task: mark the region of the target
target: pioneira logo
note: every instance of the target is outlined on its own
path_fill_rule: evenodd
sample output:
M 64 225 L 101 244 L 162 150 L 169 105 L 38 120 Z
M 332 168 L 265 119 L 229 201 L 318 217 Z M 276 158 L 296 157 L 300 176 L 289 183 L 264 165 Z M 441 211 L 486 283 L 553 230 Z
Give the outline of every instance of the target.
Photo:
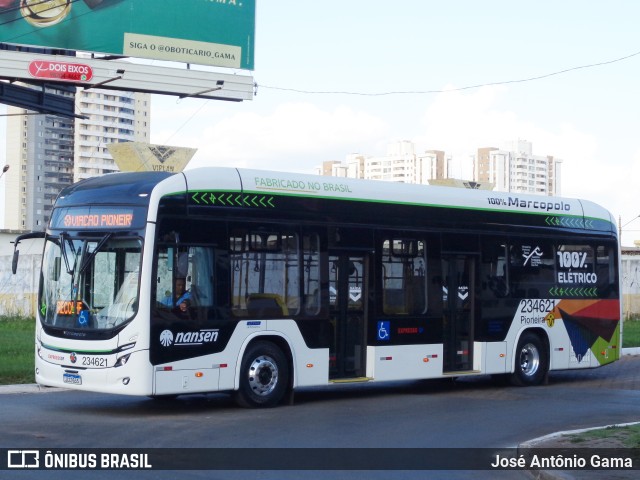
M 164 347 L 168 347 L 172 345 L 176 346 L 183 345 L 181 346 L 190 345 L 202 345 L 208 343 L 213 343 L 217 341 L 219 333 L 219 329 L 202 329 L 198 331 L 188 332 L 179 332 L 174 336 L 172 331 L 168 330 L 162 331 L 160 335 L 160 342 Z

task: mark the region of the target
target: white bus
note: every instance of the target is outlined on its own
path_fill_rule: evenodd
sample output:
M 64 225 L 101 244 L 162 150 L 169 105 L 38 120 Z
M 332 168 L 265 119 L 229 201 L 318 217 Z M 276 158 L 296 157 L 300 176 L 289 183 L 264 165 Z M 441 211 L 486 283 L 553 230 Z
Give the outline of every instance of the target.
M 201 168 L 174 174 L 151 172 L 114 174 L 82 181 L 60 192 L 46 233 L 38 299 L 35 376 L 39 384 L 93 391 L 157 397 L 204 392 L 232 392 L 241 406 L 274 406 L 299 388 L 343 382 L 376 382 L 491 374 L 507 377 L 520 386 L 544 383 L 550 370 L 596 367 L 619 359 L 621 309 L 618 264 L 619 252 L 615 221 L 607 210 L 583 200 L 226 168 Z

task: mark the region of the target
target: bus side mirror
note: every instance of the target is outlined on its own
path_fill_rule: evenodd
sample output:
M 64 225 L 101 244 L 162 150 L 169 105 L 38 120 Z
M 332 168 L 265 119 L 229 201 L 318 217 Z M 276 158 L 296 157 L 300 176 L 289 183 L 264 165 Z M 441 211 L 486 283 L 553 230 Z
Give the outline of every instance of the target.
M 19 256 L 19 250 L 15 249 L 13 254 L 12 263 L 12 273 L 15 275 L 17 272 L 17 268 Z
M 19 251 L 17 248 L 20 242 L 27 239 L 41 238 L 45 238 L 45 232 L 32 232 L 20 235 L 12 242 L 14 245 L 14 252 L 12 262 L 12 273 L 16 275 L 19 256 Z

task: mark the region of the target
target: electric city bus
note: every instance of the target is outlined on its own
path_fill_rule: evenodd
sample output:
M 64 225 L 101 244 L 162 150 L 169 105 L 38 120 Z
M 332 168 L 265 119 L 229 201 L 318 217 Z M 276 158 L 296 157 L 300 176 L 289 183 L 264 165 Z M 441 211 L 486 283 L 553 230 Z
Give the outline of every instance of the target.
M 349 382 L 373 382 L 496 374 L 524 386 L 545 383 L 549 371 L 597 367 L 619 359 L 621 311 L 616 223 L 609 212 L 594 203 L 576 199 L 228 168 L 199 168 L 174 174 L 159 172 L 119 173 L 85 180 L 64 189 L 56 200 L 45 238 L 37 308 L 35 373 L 38 384 L 101 392 L 159 397 L 208 392 L 231 392 L 242 407 L 275 406 L 299 388 Z

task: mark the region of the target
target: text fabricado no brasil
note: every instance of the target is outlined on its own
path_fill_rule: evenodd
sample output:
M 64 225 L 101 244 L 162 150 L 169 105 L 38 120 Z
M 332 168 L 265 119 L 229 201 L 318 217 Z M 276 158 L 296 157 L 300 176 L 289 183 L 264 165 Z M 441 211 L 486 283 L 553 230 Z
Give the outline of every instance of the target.
M 255 177 L 255 184 L 257 188 L 263 188 L 310 192 L 308 191 L 317 192 L 321 191 L 328 192 L 352 193 L 350 186 L 346 184 L 329 182 L 307 181 L 291 179 L 269 178 Z

